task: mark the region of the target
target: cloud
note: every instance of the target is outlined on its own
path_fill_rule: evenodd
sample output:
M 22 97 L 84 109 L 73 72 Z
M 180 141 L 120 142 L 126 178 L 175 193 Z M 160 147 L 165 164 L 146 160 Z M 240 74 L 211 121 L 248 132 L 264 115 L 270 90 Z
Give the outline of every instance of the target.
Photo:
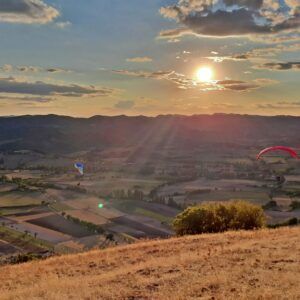
M 40 69 L 38 67 L 28 66 L 17 66 L 16 69 L 17 71 L 24 72 L 32 72 L 34 73 L 39 71 Z
M 72 71 L 60 68 L 47 68 L 43 70 L 50 73 L 69 73 Z
M 254 66 L 254 68 L 259 69 L 263 69 L 281 71 L 292 70 L 296 70 L 300 71 L 300 62 L 268 62 L 270 63 L 265 63 L 260 65 Z
M 224 90 L 239 91 L 247 91 L 255 89 L 260 88 L 267 85 L 278 83 L 277 81 L 270 79 L 266 78 L 262 78 L 247 82 L 239 80 L 233 80 L 229 79 L 223 80 L 219 80 L 208 82 L 200 82 L 195 79 L 189 78 L 185 75 L 174 71 L 158 71 L 154 72 L 140 71 L 118 70 L 112 72 L 122 75 L 138 77 L 143 78 L 147 78 L 159 80 L 164 80 L 173 83 L 177 88 L 185 90 L 191 89 L 195 90 L 197 89 L 203 91 L 220 91 Z
M 12 77 L 7 78 L 0 78 L 0 93 L 28 94 L 32 95 L 49 96 L 57 95 L 61 96 L 70 97 L 98 96 L 109 96 L 113 94 L 115 90 L 108 88 L 98 88 L 91 86 L 83 86 L 74 84 L 72 85 L 63 85 L 48 83 L 41 81 L 32 82 L 26 81 L 22 81 Z
M 0 22 L 17 23 L 31 24 L 35 23 L 40 24 L 45 24 L 50 22 L 57 18 L 60 14 L 58 10 L 53 7 L 48 5 L 41 0 L 0 0 Z
M 134 107 L 135 106 L 135 102 L 130 100 L 122 100 L 124 101 L 120 101 L 115 104 L 114 107 L 120 109 L 130 109 Z
M 72 25 L 72 23 L 68 21 L 64 22 L 57 22 L 55 23 L 56 27 L 61 28 L 59 29 L 64 29 Z
M 204 36 L 224 37 L 233 36 L 245 36 L 271 34 L 272 35 L 287 31 L 298 29 L 300 26 L 300 11 L 296 7 L 296 2 L 290 1 L 286 1 L 285 6 L 290 9 L 284 9 L 284 5 L 278 0 L 197 0 L 178 0 L 178 4 L 160 8 L 160 14 L 166 18 L 175 20 L 179 25 L 179 27 L 171 30 L 165 30 L 160 33 L 160 37 L 169 38 L 174 38 L 189 34 Z
M 2 67 L 0 67 L 0 71 L 5 72 L 15 72 L 34 73 L 40 72 L 57 73 L 69 73 L 72 71 L 61 68 L 54 67 L 46 68 L 45 68 L 34 66 L 14 66 L 7 64 Z
M 223 90 L 242 91 L 247 91 L 259 88 L 262 86 L 254 82 L 237 81 L 233 80 L 224 80 L 222 81 L 218 81 L 215 83 L 216 89 L 217 90 Z
M 122 70 L 114 70 L 111 72 L 118 74 L 124 75 L 137 77 L 144 78 L 164 79 L 165 79 L 169 78 L 167 77 L 174 73 L 174 71 L 154 71 L 156 72 L 140 71 Z
M 281 102 L 273 103 L 261 103 L 256 105 L 256 108 L 261 109 L 300 109 L 300 101 L 293 102 L 283 101 L 279 101 Z
M 288 44 L 290 45 L 280 44 L 273 47 L 268 47 L 256 48 L 249 51 L 245 53 L 237 54 L 229 56 L 214 56 L 204 57 L 206 58 L 215 61 L 213 62 L 233 61 L 254 60 L 258 58 L 260 58 L 273 57 L 281 53 L 286 52 L 298 52 L 300 49 L 300 43 L 297 43 L 293 44 Z
M 50 97 L 31 96 L 4 96 L 0 95 L 0 100 L 19 101 L 33 102 L 44 103 L 53 102 L 51 101 L 55 100 L 54 98 Z
M 149 57 L 145 56 L 146 57 L 139 57 L 127 58 L 126 61 L 129 62 L 142 63 L 147 62 L 151 62 L 153 59 Z

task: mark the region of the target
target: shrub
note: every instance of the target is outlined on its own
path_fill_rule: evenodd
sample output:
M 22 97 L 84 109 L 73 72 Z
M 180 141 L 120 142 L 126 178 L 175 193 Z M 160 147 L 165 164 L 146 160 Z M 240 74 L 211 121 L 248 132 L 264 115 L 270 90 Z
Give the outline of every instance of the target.
M 295 210 L 300 209 L 300 202 L 295 200 L 291 202 L 293 203 L 290 204 L 290 208 L 293 210 Z
M 300 224 L 300 218 L 299 220 L 295 217 L 289 219 L 288 220 L 281 223 L 271 224 L 270 224 L 266 227 L 271 228 L 276 228 L 288 226 L 294 226 Z
M 273 200 L 270 201 L 266 203 L 266 204 L 261 207 L 265 210 L 274 209 L 272 210 L 277 209 L 278 209 L 277 202 Z
M 287 222 L 289 226 L 293 226 L 298 224 L 298 219 L 295 217 L 291 218 L 290 218 Z
M 265 216 L 262 208 L 258 206 L 245 201 L 235 201 L 231 202 L 204 204 L 187 208 L 174 219 L 173 226 L 175 231 L 178 235 L 191 234 L 210 233 L 223 232 L 229 230 L 249 230 L 263 227 L 265 223 Z

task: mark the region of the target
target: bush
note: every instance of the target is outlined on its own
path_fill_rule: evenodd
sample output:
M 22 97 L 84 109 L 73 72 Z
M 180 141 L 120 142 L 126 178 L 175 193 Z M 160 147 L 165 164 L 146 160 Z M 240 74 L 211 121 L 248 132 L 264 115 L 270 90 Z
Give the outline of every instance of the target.
M 289 219 L 288 220 L 281 223 L 271 224 L 270 224 L 266 227 L 271 228 L 276 228 L 290 226 L 295 226 L 299 224 L 300 224 L 300 218 L 299 220 L 295 217 Z
M 293 210 L 295 210 L 300 209 L 300 202 L 295 200 L 291 202 L 293 203 L 290 204 L 290 208 Z
M 174 230 L 179 235 L 191 234 L 210 233 L 223 232 L 229 230 L 249 230 L 263 227 L 265 224 L 265 217 L 262 207 L 243 201 L 232 201 L 234 202 L 215 203 L 198 205 L 198 206 L 189 207 L 176 217 L 173 223 Z
M 265 210 L 278 209 L 277 202 L 273 200 L 270 201 L 261 207 Z

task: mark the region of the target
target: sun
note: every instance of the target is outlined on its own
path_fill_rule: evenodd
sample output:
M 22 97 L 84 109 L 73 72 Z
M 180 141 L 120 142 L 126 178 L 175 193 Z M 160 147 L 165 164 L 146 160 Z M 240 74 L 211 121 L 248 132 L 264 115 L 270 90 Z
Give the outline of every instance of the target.
M 196 73 L 196 78 L 197 76 L 198 81 L 204 82 L 208 82 L 212 80 L 213 76 L 213 72 L 211 68 L 207 67 L 202 67 L 198 69 Z

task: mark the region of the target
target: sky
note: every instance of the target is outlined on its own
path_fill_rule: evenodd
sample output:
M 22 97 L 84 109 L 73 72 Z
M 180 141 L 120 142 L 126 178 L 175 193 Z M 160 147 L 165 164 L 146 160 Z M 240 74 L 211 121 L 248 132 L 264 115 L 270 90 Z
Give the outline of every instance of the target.
M 1 44 L 0 67 L 0 115 L 55 114 L 85 117 L 96 115 L 122 115 L 199 114 L 228 113 L 270 115 L 300 115 L 300 0 L 88 0 L 65 1 L 61 0 L 0 0 L 0 34 Z

